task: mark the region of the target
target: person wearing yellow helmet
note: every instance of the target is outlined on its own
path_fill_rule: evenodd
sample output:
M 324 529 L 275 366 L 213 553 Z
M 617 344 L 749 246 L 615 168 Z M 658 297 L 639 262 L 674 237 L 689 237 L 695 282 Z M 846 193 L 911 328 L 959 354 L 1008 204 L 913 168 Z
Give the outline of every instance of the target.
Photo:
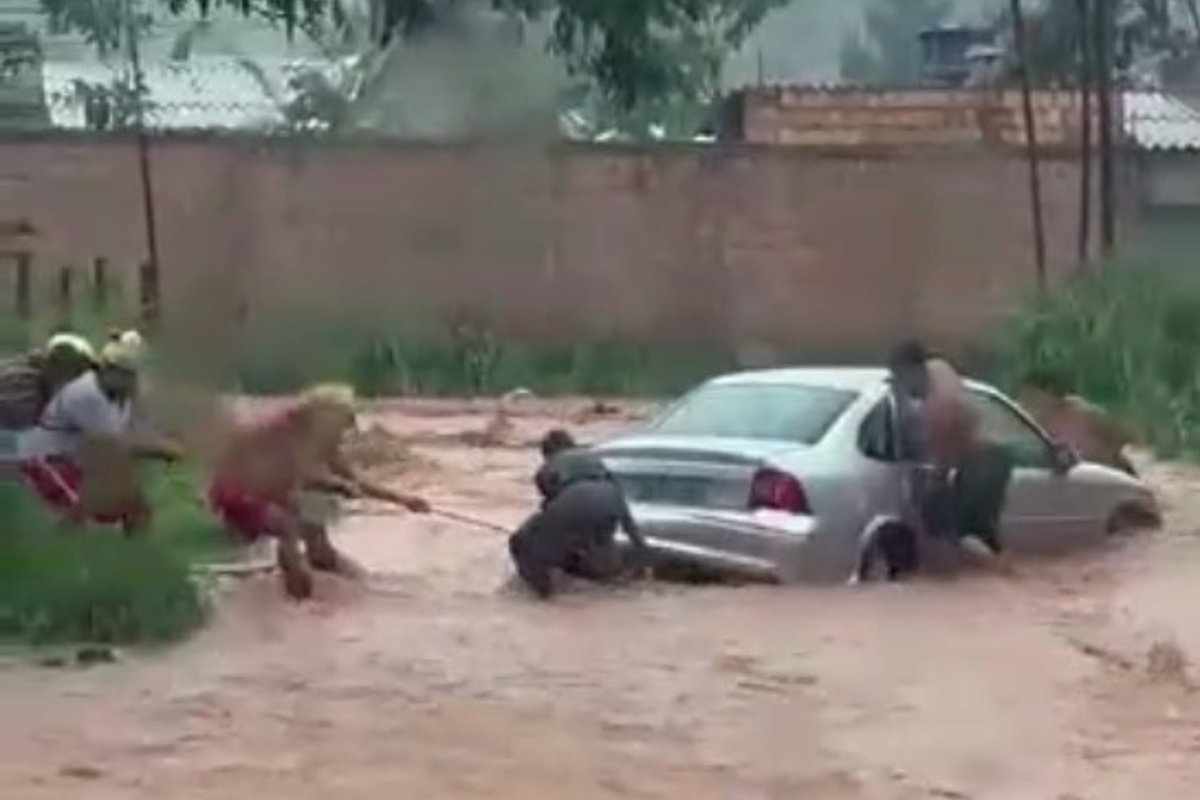
M 18 445 L 21 468 L 32 488 L 46 504 L 73 523 L 89 521 L 122 525 L 129 533 L 142 527 L 149 521 L 150 511 L 133 482 L 130 462 L 137 458 L 173 461 L 181 455 L 175 444 L 134 431 L 130 405 L 135 393 L 142 348 L 110 339 L 101 350 L 92 369 L 88 369 L 57 390 L 41 412 L 35 426 L 20 435 Z M 121 484 L 104 502 L 92 502 L 98 495 L 92 487 L 114 481 Z
M 253 421 L 235 423 L 217 460 L 209 491 L 209 504 L 233 535 L 248 545 L 268 537 L 277 541 L 277 556 L 285 591 L 296 600 L 310 597 L 313 588 L 310 569 L 353 575 L 357 570 L 329 541 L 328 520 L 312 514 L 312 495 L 350 498 L 367 497 L 396 504 L 416 513 L 429 512 L 429 505 L 419 497 L 398 492 L 367 479 L 352 466 L 342 451 L 344 435 L 355 427 L 357 403 L 354 392 L 349 386 L 332 384 L 313 387 L 281 409 Z

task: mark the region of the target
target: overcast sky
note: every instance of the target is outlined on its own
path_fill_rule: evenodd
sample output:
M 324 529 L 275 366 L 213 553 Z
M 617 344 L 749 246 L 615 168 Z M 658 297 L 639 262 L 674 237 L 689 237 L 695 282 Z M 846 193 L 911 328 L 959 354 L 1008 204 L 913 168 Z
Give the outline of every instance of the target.
M 820 83 L 837 81 L 840 51 L 845 38 L 861 24 L 863 9 L 873 0 L 794 0 L 790 5 L 776 12 L 754 33 L 741 52 L 731 59 L 727 72 L 729 82 L 734 85 L 754 82 L 757 78 L 759 55 L 761 51 L 764 79 L 769 83 Z M 965 22 L 976 21 L 983 16 L 983 12 L 1004 4 L 1005 0 L 958 0 L 957 20 Z

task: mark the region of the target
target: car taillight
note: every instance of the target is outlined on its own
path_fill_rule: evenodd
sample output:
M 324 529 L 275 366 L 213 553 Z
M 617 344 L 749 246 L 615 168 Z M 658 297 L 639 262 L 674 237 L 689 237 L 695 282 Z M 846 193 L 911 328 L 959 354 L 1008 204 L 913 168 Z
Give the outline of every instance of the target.
M 771 468 L 762 468 L 755 474 L 751 486 L 749 505 L 750 509 L 770 509 L 799 514 L 811 512 L 807 497 L 801 484 L 794 476 Z

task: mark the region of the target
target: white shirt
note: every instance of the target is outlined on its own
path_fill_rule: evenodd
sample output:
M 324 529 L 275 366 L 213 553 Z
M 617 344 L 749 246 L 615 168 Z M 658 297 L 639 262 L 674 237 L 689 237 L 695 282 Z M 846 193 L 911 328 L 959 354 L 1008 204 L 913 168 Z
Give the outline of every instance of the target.
M 130 432 L 132 421 L 130 404 L 113 402 L 101 389 L 94 371 L 90 370 L 60 389 L 43 410 L 38 426 L 23 432 L 18 437 L 17 448 L 19 457 L 24 460 L 60 455 L 74 456 L 85 437 L 122 437 Z

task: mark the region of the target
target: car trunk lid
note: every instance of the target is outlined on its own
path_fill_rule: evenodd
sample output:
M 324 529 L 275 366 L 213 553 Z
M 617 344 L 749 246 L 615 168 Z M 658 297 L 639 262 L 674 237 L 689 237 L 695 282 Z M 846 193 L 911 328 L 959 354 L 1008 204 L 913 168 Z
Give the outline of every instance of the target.
M 599 447 L 597 451 L 622 486 L 631 502 L 654 505 L 670 505 L 714 509 L 746 509 L 752 483 L 758 470 L 773 459 L 806 447 L 798 444 L 758 440 L 698 437 L 661 437 L 645 436 L 624 439 Z

